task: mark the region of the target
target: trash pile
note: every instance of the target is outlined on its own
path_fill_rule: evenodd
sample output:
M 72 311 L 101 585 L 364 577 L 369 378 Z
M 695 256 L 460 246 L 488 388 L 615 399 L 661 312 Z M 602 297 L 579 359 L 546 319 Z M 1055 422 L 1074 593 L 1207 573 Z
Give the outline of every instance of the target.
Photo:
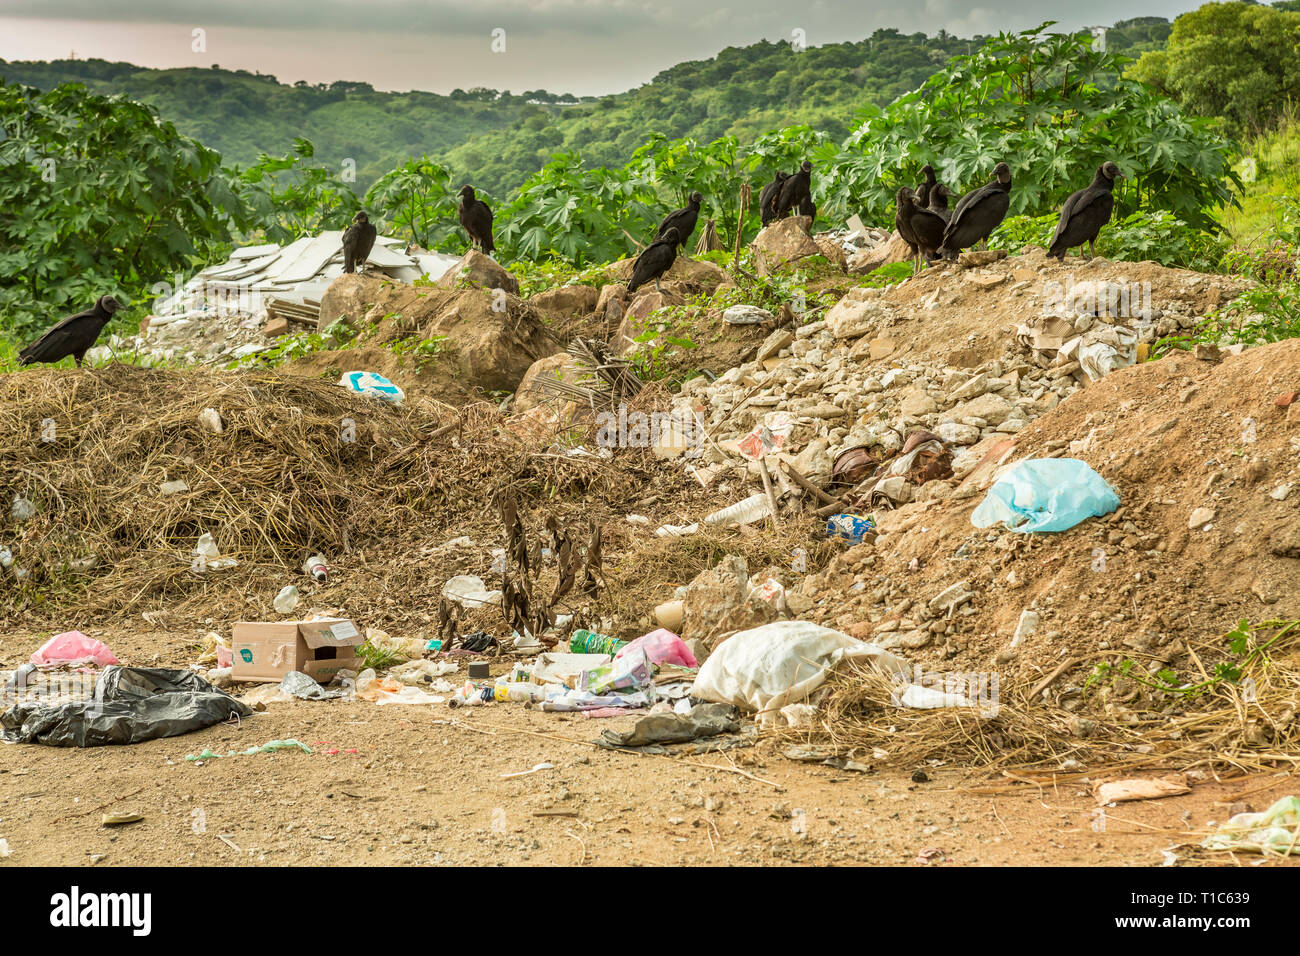
M 272 340 L 295 329 L 316 331 L 322 297 L 332 281 L 343 273 L 342 231 L 327 230 L 314 237 L 304 237 L 282 247 L 274 243 L 236 248 L 225 263 L 208 266 L 167 296 L 158 300 L 137 336 L 115 337 L 106 345 L 90 350 L 92 362 L 129 351 L 167 362 L 211 362 L 240 359 L 269 348 Z M 378 235 L 367 262 L 366 270 L 408 284 L 418 279 L 438 280 L 458 259 L 454 256 L 436 253 L 403 251 L 403 240 Z

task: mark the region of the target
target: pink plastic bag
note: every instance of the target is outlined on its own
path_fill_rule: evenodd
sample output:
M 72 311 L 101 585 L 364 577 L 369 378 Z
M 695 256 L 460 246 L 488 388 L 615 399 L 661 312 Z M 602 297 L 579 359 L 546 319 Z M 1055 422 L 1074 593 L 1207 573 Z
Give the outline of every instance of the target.
M 672 664 L 696 669 L 700 665 L 689 648 L 677 635 L 666 629 L 660 628 L 632 641 L 619 650 L 615 656 L 619 659 L 634 648 L 643 649 L 648 660 L 653 664 Z
M 71 631 L 54 636 L 30 656 L 30 662 L 40 669 L 47 669 L 65 665 L 74 667 L 92 665 L 103 666 L 116 665 L 120 662 L 106 645 L 77 631 Z

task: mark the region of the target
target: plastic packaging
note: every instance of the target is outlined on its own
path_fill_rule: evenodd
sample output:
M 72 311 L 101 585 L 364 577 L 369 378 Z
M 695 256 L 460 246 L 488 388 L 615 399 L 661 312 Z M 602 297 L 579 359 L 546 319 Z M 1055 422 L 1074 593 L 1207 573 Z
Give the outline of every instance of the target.
M 855 543 L 861 543 L 868 534 L 875 534 L 875 521 L 873 516 L 868 516 L 842 513 L 833 515 L 828 520 L 825 533 L 829 537 L 839 537 Z
M 569 649 L 571 653 L 608 654 L 615 654 L 621 649 L 626 646 L 628 642 L 620 640 L 587 630 L 579 629 L 573 633 L 570 640 Z
M 615 655 L 615 660 L 622 659 L 625 655 L 638 651 L 642 651 L 651 664 L 670 664 L 693 668 L 699 667 L 698 661 L 680 637 L 667 629 L 660 628 L 634 640 L 619 650 Z
M 545 700 L 546 696 L 545 690 L 542 686 L 526 682 L 517 682 L 503 681 L 497 683 L 493 689 L 493 696 L 496 701 L 533 702 Z
M 737 503 L 704 517 L 704 523 L 714 525 L 744 525 L 760 520 L 771 514 L 771 504 L 765 492 L 759 492 Z
M 104 644 L 77 631 L 71 631 L 54 636 L 29 657 L 30 662 L 40 669 L 47 669 L 65 665 L 75 667 L 91 665 L 102 666 L 116 665 L 120 663 L 111 650 Z
M 637 690 L 649 684 L 653 676 L 653 668 L 642 648 L 637 648 L 629 651 L 626 655 L 607 664 L 584 672 L 580 675 L 577 689 L 600 695 L 612 690 Z
M 297 588 L 293 585 L 286 585 L 277 595 L 273 602 L 273 607 L 278 613 L 285 614 L 289 614 L 297 607 L 299 599 L 299 593 Z
M 1113 488 L 1085 462 L 1074 459 L 1031 459 L 1020 462 L 997 480 L 970 518 L 974 527 L 984 528 L 1002 522 L 1015 532 L 1051 532 L 1068 530 L 1087 518 L 1111 513 L 1119 507 L 1120 500 Z

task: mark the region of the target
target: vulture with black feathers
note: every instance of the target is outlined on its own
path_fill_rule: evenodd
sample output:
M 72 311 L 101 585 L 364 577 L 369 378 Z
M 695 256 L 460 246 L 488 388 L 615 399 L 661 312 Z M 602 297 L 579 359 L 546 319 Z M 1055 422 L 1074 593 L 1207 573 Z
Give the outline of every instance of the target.
M 965 195 L 954 210 L 943 235 L 943 242 L 937 253 L 947 259 L 956 259 L 961 250 L 968 248 L 986 239 L 1001 224 L 1009 208 L 1009 194 L 1011 187 L 1010 167 L 1004 162 L 999 162 L 994 169 L 990 182 Z
M 811 191 L 810 187 L 812 164 L 808 161 L 803 161 L 799 171 L 789 176 L 782 185 L 776 201 L 776 219 L 785 218 L 792 211 L 800 210 L 811 204 Z
M 493 217 L 491 210 L 485 202 L 476 198 L 475 190 L 471 185 L 464 185 L 459 192 L 461 202 L 458 211 L 459 222 L 469 236 L 473 244 L 477 245 L 484 253 L 490 255 L 495 249 L 492 233 Z
M 1095 241 L 1101 228 L 1110 221 L 1114 204 L 1113 193 L 1114 181 L 1125 177 L 1114 162 L 1108 160 L 1098 168 L 1090 185 L 1072 194 L 1064 204 L 1057 227 L 1047 254 L 1062 261 L 1068 250 L 1088 243 L 1091 254 L 1095 256 Z
M 930 202 L 925 208 L 915 203 L 910 220 L 910 225 L 921 255 L 927 260 L 934 259 L 943 241 L 950 214 L 947 208 L 947 197 L 952 194 L 946 185 L 935 183 L 929 191 Z
M 658 229 L 656 239 L 663 239 L 669 229 L 675 229 L 679 237 L 679 245 L 685 246 L 696 226 L 701 206 L 702 196 L 698 191 L 692 191 L 688 198 L 688 205 L 671 213 L 663 219 Z
M 112 295 L 105 295 L 100 298 L 92 308 L 63 319 L 33 343 L 20 350 L 19 355 L 20 365 L 24 366 L 36 363 L 55 363 L 70 355 L 79 368 L 87 351 L 92 347 L 105 326 L 111 318 L 122 306 Z
M 923 182 L 918 185 L 915 190 L 915 199 L 918 206 L 925 208 L 929 206 L 931 192 L 937 181 L 934 169 L 930 164 L 926 164 L 922 169 Z
M 342 242 L 344 257 L 344 273 L 351 274 L 356 272 L 357 268 L 365 265 L 376 240 L 377 230 L 369 221 L 368 216 L 365 212 L 359 210 L 354 217 L 353 222 L 343 231 Z
M 790 174 L 783 171 L 777 171 L 773 181 L 765 185 L 760 193 L 759 205 L 762 225 L 766 226 L 776 218 L 776 202 L 779 197 L 780 190 Z
M 669 226 L 665 233 L 644 249 L 636 259 L 628 286 L 629 293 L 633 293 L 639 288 L 649 282 L 654 281 L 656 290 L 662 292 L 659 282 L 661 277 L 668 272 L 677 256 L 677 248 L 682 239 L 675 226 Z
M 911 187 L 901 186 L 896 197 L 896 205 L 895 226 L 900 236 L 908 244 L 910 256 L 915 258 L 919 250 L 919 245 L 911 224 L 911 218 L 915 209 L 915 192 Z

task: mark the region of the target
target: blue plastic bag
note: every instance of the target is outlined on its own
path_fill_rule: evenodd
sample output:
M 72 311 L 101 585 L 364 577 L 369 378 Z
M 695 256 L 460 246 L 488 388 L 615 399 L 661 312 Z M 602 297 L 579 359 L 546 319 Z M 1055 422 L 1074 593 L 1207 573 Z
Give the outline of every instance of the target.
M 1002 522 L 1015 532 L 1051 532 L 1067 530 L 1087 518 L 1111 513 L 1119 507 L 1119 497 L 1112 487 L 1085 462 L 1073 459 L 1031 459 L 1019 463 L 995 483 L 970 518 L 975 527 L 984 528 Z

